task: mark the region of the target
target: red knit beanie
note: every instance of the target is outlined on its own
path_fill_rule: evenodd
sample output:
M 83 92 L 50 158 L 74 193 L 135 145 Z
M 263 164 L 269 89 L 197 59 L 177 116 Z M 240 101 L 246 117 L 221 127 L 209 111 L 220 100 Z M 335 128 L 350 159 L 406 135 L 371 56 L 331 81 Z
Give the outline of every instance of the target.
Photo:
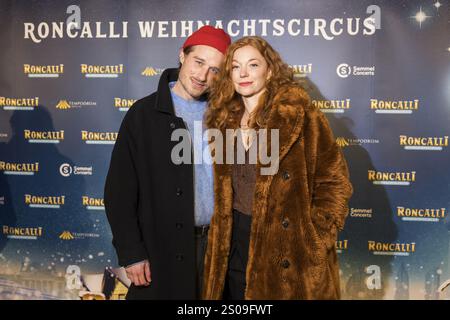
M 229 35 L 222 29 L 213 27 L 208 25 L 205 25 L 196 31 L 190 36 L 188 37 L 183 45 L 183 49 L 190 46 L 199 45 L 206 45 L 215 48 L 224 54 L 225 54 L 227 47 L 231 44 L 231 39 Z

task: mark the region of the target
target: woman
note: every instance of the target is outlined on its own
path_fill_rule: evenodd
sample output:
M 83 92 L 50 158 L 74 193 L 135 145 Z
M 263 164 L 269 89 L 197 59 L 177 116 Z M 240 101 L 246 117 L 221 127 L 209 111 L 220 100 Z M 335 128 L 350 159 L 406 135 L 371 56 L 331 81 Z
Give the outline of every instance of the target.
M 338 230 L 342 230 L 348 210 L 347 204 L 352 192 L 346 162 L 340 149 L 336 143 L 325 116 L 310 104 L 309 96 L 294 80 L 292 71 L 281 59 L 279 55 L 264 39 L 257 37 L 245 37 L 235 42 L 228 48 L 223 69 L 217 83 L 212 90 L 211 97 L 205 119 L 208 127 L 220 129 L 223 133 L 227 129 L 242 129 L 242 134 L 238 134 L 235 141 L 246 149 L 245 164 L 215 164 L 215 210 L 210 227 L 205 261 L 203 297 L 207 299 L 338 299 L 340 295 L 338 262 L 335 247 Z M 279 129 L 279 169 L 274 175 L 262 175 L 260 160 L 255 165 L 248 159 L 252 144 L 256 145 L 258 141 L 248 130 Z

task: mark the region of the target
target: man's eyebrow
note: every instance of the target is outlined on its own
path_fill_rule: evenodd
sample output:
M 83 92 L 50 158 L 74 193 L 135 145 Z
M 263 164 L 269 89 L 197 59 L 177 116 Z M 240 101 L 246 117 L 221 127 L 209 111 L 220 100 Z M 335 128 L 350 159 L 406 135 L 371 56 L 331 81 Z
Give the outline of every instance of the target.
M 199 60 L 206 63 L 206 60 L 202 58 L 197 56 L 193 56 L 194 59 Z M 220 67 L 218 66 L 208 66 L 211 68 L 218 69 L 220 70 Z
M 201 61 L 205 61 L 206 60 L 197 56 L 194 56 L 194 59 L 201 60 Z

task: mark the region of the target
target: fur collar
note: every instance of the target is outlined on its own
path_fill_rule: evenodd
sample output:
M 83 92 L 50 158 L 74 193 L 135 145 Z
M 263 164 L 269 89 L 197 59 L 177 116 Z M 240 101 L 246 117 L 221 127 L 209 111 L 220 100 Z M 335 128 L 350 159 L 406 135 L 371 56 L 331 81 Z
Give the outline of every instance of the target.
M 275 129 L 279 129 L 279 161 L 281 162 L 294 142 L 298 139 L 302 129 L 305 109 L 309 104 L 309 98 L 306 92 L 299 86 L 289 85 L 280 88 L 273 100 L 271 111 L 270 111 L 266 127 L 267 129 L 267 144 L 269 148 L 269 155 L 270 151 L 271 139 L 270 130 Z M 231 170 L 230 165 L 225 164 L 221 165 L 216 165 L 216 175 L 223 176 L 231 175 Z M 259 173 L 260 163 L 258 163 L 257 167 L 258 175 Z M 225 143 L 224 144 L 224 155 L 226 154 Z M 223 132 L 224 136 L 225 138 L 225 132 Z

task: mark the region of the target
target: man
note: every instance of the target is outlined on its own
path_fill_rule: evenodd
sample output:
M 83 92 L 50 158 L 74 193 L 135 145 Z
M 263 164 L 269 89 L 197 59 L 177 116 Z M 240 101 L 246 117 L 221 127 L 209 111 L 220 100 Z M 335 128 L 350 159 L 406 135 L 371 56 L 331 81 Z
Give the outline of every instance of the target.
M 194 121 L 202 121 L 206 105 L 205 96 L 221 66 L 226 49 L 232 40 L 223 30 L 208 26 L 204 26 L 192 34 L 185 42 L 179 56 L 181 65 L 179 69 L 168 69 L 163 72 L 156 92 L 136 102 L 124 117 L 113 152 L 105 186 L 104 196 L 106 212 L 113 233 L 113 243 L 119 259 L 119 265 L 124 266 L 131 283 L 126 299 L 189 299 L 200 298 L 204 256 L 209 222 L 213 212 L 213 189 L 212 166 L 204 161 L 194 166 L 193 161 L 181 162 L 172 159 L 173 149 L 179 142 L 172 139 L 173 132 L 178 129 L 186 129 L 193 138 Z

